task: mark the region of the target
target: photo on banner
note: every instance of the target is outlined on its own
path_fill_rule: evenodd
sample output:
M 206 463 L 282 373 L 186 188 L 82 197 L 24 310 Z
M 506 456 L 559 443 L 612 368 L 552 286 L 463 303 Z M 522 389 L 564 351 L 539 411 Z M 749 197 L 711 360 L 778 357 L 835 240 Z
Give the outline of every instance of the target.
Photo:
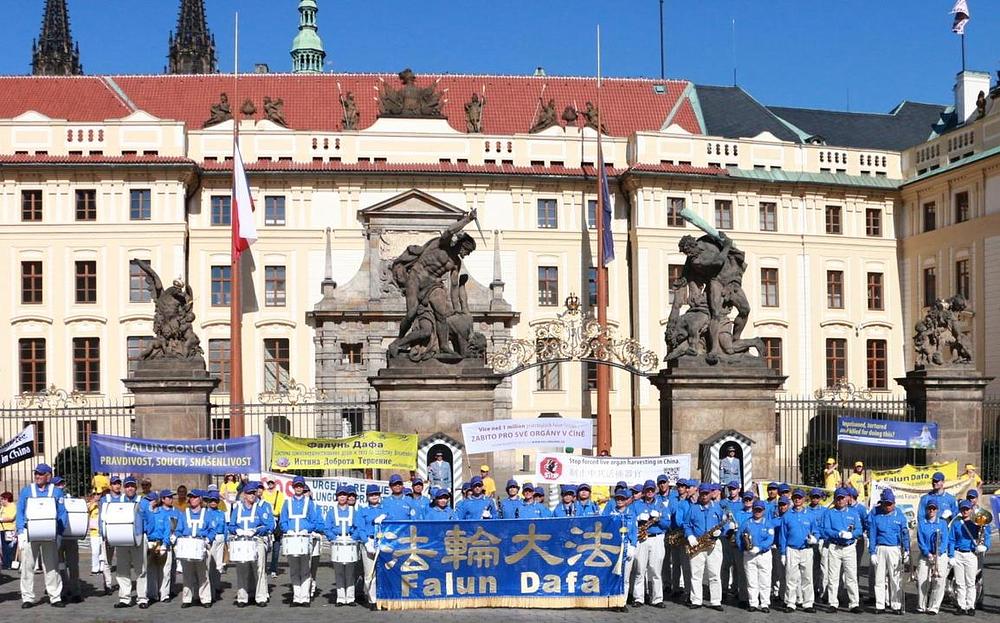
M 917 449 L 936 449 L 938 434 L 938 425 L 933 422 L 909 422 L 871 419 L 856 417 L 842 416 L 838 418 L 837 443 L 850 443 L 871 446 Z
M 273 434 L 271 441 L 270 469 L 292 472 L 299 470 L 371 469 L 415 470 L 418 436 L 414 434 L 401 434 L 371 431 L 355 436 L 343 438 L 300 438 L 278 433 Z

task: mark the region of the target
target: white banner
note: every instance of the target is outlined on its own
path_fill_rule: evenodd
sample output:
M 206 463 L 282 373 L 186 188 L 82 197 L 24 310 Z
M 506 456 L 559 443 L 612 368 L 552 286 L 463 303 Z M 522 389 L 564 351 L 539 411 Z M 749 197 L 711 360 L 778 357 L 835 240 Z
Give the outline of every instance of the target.
M 462 427 L 467 453 L 472 454 L 506 450 L 534 448 L 565 448 L 588 449 L 593 447 L 594 423 L 593 419 L 537 418 L 533 419 L 499 420 L 463 423 Z
M 561 453 L 541 453 L 536 462 L 535 472 L 538 483 L 569 484 L 613 485 L 619 481 L 624 481 L 631 485 L 651 479 L 655 481 L 659 475 L 666 474 L 671 481 L 690 477 L 691 463 L 691 454 L 685 454 L 648 457 L 587 457 Z
M 0 468 L 8 466 L 30 458 L 34 455 L 34 424 L 30 424 L 24 428 L 21 432 L 0 446 Z
M 345 477 L 337 478 L 320 478 L 306 477 L 305 480 L 312 494 L 313 499 L 321 508 L 329 508 L 336 505 L 336 491 L 341 485 L 345 485 L 357 492 L 358 506 L 367 506 L 367 501 L 365 491 L 368 484 L 377 484 L 381 486 L 383 496 L 391 495 L 387 481 L 369 480 Z M 262 478 L 273 479 L 278 482 L 278 486 L 287 498 L 293 496 L 292 481 L 294 474 L 284 474 L 269 472 L 261 473 Z

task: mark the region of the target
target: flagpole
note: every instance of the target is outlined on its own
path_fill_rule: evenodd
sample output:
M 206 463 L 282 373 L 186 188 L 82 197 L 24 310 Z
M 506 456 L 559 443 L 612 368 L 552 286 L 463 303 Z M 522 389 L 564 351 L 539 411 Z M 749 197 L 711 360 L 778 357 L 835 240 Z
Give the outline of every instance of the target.
M 597 320 L 601 327 L 607 327 L 608 289 L 604 247 L 604 194 L 601 186 L 603 161 L 601 145 L 601 73 L 600 28 L 598 23 L 597 30 L 597 136 L 598 154 L 597 163 L 599 168 L 596 175 L 597 187 L 597 201 L 596 212 L 597 232 Z M 610 368 L 603 364 L 597 364 L 597 450 L 599 456 L 610 454 L 611 442 L 611 424 L 609 399 L 610 379 Z
M 238 11 L 234 16 L 234 46 L 233 107 L 233 171 L 230 206 L 230 214 L 232 234 L 231 241 L 230 342 L 230 378 L 229 391 L 230 413 L 230 437 L 241 437 L 245 435 L 242 354 L 242 327 L 241 270 L 240 253 L 236 253 L 236 243 L 239 233 L 235 228 L 237 217 L 232 213 L 236 205 L 236 154 L 239 132 L 238 108 L 239 104 L 238 91 Z
M 964 31 L 961 35 L 961 48 L 962 68 L 962 72 L 965 72 L 966 68 L 966 56 L 965 35 Z

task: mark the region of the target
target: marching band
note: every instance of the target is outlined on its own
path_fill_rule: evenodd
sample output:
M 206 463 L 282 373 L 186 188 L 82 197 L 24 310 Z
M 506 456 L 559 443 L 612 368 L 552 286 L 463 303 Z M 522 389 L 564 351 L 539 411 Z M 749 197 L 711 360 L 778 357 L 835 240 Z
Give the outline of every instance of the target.
M 422 478 L 412 478 L 409 491 L 398 473 L 389 478 L 389 494 L 383 499 L 381 485 L 367 484 L 363 506 L 354 487 L 338 487 L 334 506 L 323 508 L 313 498 L 305 477 L 292 479 L 292 495 L 280 501 L 273 493 L 268 502 L 262 482 L 246 482 L 238 492 L 225 484 L 225 502 L 217 488 L 153 492 L 146 482 L 141 496 L 134 478 L 111 477 L 97 513 L 99 556 L 106 594 L 112 591 L 112 561 L 119 597 L 114 608 L 142 607 L 171 601 L 176 569 L 182 573 L 181 608 L 212 606 L 222 595 L 221 574 L 228 563 L 235 567 L 236 607 L 269 603 L 268 558 L 276 547 L 287 561 L 293 607 L 309 607 L 319 588 L 315 577 L 322 550 L 328 546 L 335 579 L 337 607 L 358 605 L 358 588 L 370 608 L 377 609 L 375 569 L 383 522 L 388 520 L 479 521 L 603 515 L 623 519 L 622 538 L 629 605 L 664 608 L 666 599 L 722 610 L 725 598 L 750 612 L 840 610 L 862 613 L 858 571 L 866 550 L 869 558 L 869 580 L 875 613 L 905 613 L 904 583 L 916 582 L 917 612 L 936 615 L 948 593 L 954 593 L 957 614 L 974 615 L 985 553 L 991 548 L 991 514 L 977 504 L 978 492 L 971 491 L 960 501 L 944 490 L 944 474 L 935 473 L 931 490 L 920 499 L 915 520 L 907 519 L 890 488 L 881 490 L 871 511 L 858 501 L 860 493 L 849 483 L 834 490 L 831 507 L 825 503 L 826 491 L 770 482 L 762 499 L 733 479 L 724 486 L 685 479 L 672 482 L 664 475 L 634 486 L 619 481 L 603 508 L 593 500 L 591 485 L 561 486 L 554 511 L 548 509 L 544 487 L 509 479 L 499 502 L 485 492 L 483 479 L 477 475 L 462 487 L 463 497 L 452 504 L 451 488 L 432 485 L 426 496 Z M 77 541 L 91 530 L 85 501 L 72 498 L 47 464 L 34 469 L 34 483 L 23 488 L 18 496 L 16 525 L 20 563 L 22 608 L 36 605 L 34 569 L 40 564 L 49 601 L 54 608 L 80 601 Z M 911 533 L 919 560 L 911 565 Z

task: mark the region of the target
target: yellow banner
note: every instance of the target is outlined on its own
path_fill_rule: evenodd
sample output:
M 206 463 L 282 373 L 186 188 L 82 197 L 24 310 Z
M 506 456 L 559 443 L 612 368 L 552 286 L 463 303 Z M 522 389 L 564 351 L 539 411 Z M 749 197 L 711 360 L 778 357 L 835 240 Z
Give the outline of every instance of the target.
M 892 489 L 896 502 L 896 507 L 901 510 L 908 519 L 912 528 L 916 524 L 920 498 L 930 491 L 930 482 L 925 486 L 915 486 L 907 484 L 874 480 L 872 484 L 872 489 L 868 507 L 873 508 L 877 504 L 883 490 Z M 948 480 L 945 484 L 944 491 L 951 494 L 959 501 L 965 498 L 967 491 L 973 487 L 974 479 L 970 476 L 964 476 L 960 479 Z
M 334 439 L 310 438 L 299 438 L 277 433 L 273 433 L 270 467 L 275 470 L 292 471 L 307 469 L 388 469 L 411 470 L 416 469 L 417 435 L 400 434 L 371 431 L 356 436 Z
M 929 490 L 931 486 L 932 475 L 939 471 L 943 473 L 946 481 L 955 481 L 958 477 L 958 461 L 943 462 L 924 466 L 916 466 L 908 464 L 898 469 L 878 471 L 873 470 L 870 474 L 870 479 L 874 481 L 881 481 L 885 483 L 893 483 L 904 484 L 910 488 L 924 488 Z

